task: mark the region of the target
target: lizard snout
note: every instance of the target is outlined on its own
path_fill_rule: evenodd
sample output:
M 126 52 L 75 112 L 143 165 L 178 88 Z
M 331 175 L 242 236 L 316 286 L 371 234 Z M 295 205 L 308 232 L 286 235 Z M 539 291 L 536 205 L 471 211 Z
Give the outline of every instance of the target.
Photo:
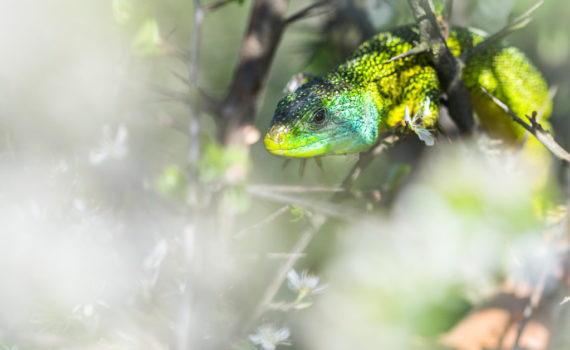
M 283 150 L 283 144 L 285 139 L 285 135 L 288 130 L 284 125 L 273 125 L 268 131 L 265 136 L 264 141 L 265 147 L 266 145 L 267 150 L 274 154 L 281 155 Z

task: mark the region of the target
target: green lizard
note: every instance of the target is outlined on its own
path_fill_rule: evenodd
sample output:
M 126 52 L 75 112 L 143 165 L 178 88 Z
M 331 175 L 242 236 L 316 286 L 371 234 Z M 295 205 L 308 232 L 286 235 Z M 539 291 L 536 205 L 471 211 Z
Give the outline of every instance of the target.
M 352 57 L 325 76 L 312 79 L 280 100 L 264 140 L 267 149 L 276 155 L 298 158 L 362 152 L 374 145 L 381 132 L 412 130 L 427 144 L 434 144 L 432 135 L 437 127 L 438 106 L 440 95 L 439 83 L 435 69 L 430 63 L 427 52 L 390 60 L 410 50 L 420 41 L 419 32 L 415 24 L 400 27 L 388 32 L 378 34 L 358 48 Z M 550 113 L 551 103 L 547 86 L 541 74 L 519 49 L 499 43 L 490 46 L 469 60 L 463 70 L 463 78 L 480 124 L 491 135 L 513 145 L 523 140 L 524 129 L 516 124 L 483 93 L 481 86 L 505 103 L 519 116 L 529 115 L 536 110 L 544 121 Z M 476 30 L 457 27 L 450 31 L 448 46 L 455 56 L 470 50 L 486 38 Z

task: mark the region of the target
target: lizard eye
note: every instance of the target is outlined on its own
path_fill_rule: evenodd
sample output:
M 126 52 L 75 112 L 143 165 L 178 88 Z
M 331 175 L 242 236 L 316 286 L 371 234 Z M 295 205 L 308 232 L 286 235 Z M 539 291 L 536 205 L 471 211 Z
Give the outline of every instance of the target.
M 317 124 L 321 124 L 325 121 L 326 117 L 325 112 L 322 108 L 315 113 L 315 114 L 313 118 L 313 122 Z

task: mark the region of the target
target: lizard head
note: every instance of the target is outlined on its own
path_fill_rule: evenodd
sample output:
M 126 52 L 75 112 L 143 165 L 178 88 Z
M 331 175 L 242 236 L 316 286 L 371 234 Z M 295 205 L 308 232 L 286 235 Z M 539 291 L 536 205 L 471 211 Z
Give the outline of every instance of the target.
M 296 90 L 282 98 L 278 104 L 264 141 L 266 147 L 271 153 L 287 157 L 300 158 L 337 154 L 344 154 L 361 152 L 374 144 L 378 134 L 378 112 L 372 97 L 365 91 L 354 89 L 350 89 L 343 84 L 317 78 L 301 86 Z

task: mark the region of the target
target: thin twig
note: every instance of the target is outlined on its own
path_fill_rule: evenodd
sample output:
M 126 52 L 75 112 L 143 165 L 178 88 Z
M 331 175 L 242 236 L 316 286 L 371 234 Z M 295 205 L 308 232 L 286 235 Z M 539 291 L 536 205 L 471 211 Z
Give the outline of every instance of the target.
M 287 212 L 290 206 L 286 205 L 284 206 L 283 206 L 273 213 L 264 218 L 263 220 L 251 226 L 244 228 L 235 234 L 233 238 L 238 239 L 242 237 L 247 233 L 256 230 L 273 221 L 283 214 Z
M 180 92 L 164 88 L 159 86 L 151 85 L 150 87 L 151 91 L 162 96 L 166 98 L 165 100 L 170 101 L 175 101 L 181 103 L 185 104 L 183 105 L 191 106 L 190 99 L 189 99 L 187 94 L 185 93 Z
M 555 141 L 550 133 L 542 128 L 542 127 L 536 120 L 536 113 L 532 117 L 526 116 L 530 123 L 528 124 L 516 115 L 506 104 L 488 92 L 485 88 L 481 86 L 481 90 L 498 106 L 512 117 L 513 121 L 522 126 L 549 150 L 555 156 L 570 163 L 570 154 L 565 150 Z
M 233 1 L 227 0 L 222 0 L 211 4 L 205 5 L 203 7 L 203 11 L 206 13 L 222 7 L 232 2 Z
M 399 140 L 399 136 L 395 135 L 391 135 L 386 137 L 379 137 L 377 143 L 369 150 L 365 152 L 360 153 L 359 160 L 355 164 L 349 173 L 349 175 L 345 178 L 340 187 L 346 189 L 351 188 L 354 183 L 358 178 L 361 173 L 365 168 L 369 166 L 373 159 L 393 144 Z M 340 200 L 346 196 L 346 192 L 338 192 L 333 197 L 333 201 Z
M 245 258 L 256 261 L 261 259 L 263 258 L 275 260 L 280 260 L 289 259 L 292 257 L 297 258 L 299 259 L 304 258 L 308 255 L 305 253 L 294 254 L 287 252 L 269 252 L 265 253 L 256 253 L 246 254 Z
M 425 43 L 421 43 L 416 46 L 408 51 L 401 54 L 393 57 L 382 64 L 384 64 L 392 62 L 396 60 L 405 58 L 414 55 L 425 52 L 427 52 L 429 48 L 427 44 Z
M 201 34 L 202 25 L 204 14 L 201 4 L 201 0 L 194 0 L 194 25 L 191 43 L 190 59 L 188 63 L 189 67 L 189 75 L 188 80 L 193 90 L 199 91 L 198 84 L 199 53 Z M 197 103 L 193 103 L 189 124 L 189 139 L 190 143 L 189 152 L 189 161 L 192 166 L 190 173 L 190 183 L 194 183 L 198 178 L 198 172 L 197 165 L 200 155 L 200 144 L 199 140 L 200 126 L 200 109 Z
M 243 324 L 242 333 L 250 329 L 253 323 L 265 312 L 277 293 L 288 273 L 293 267 L 299 258 L 298 255 L 303 253 L 316 234 L 326 222 L 328 217 L 322 214 L 315 214 L 312 219 L 312 226 L 303 232 L 290 253 L 291 257 L 281 265 L 277 273 L 272 281 L 267 288 L 255 309 L 255 310 Z M 378 141 L 375 147 L 363 154 L 357 163 L 347 175 L 343 181 L 341 188 L 349 189 L 362 171 L 371 163 L 373 159 L 389 146 L 391 142 L 397 142 L 398 136 L 391 136 Z M 332 196 L 329 202 L 333 202 L 339 199 L 338 194 L 343 192 L 339 192 Z M 346 208 L 342 209 L 346 214 Z
M 169 69 L 170 73 L 186 86 L 189 87 L 191 87 L 190 81 L 187 79 L 189 78 L 184 76 L 172 69 Z
M 472 49 L 465 52 L 461 54 L 460 59 L 465 62 L 467 62 L 483 50 L 494 44 L 513 32 L 526 26 L 532 19 L 530 16 L 535 10 L 543 4 L 543 0 L 541 0 L 527 11 L 520 16 L 510 21 L 507 25 L 497 32 L 488 37 L 483 41 L 478 44 Z
M 295 309 L 298 305 L 298 303 L 294 302 L 279 302 L 275 303 L 271 303 L 266 307 L 271 310 L 276 310 L 280 311 L 285 312 Z
M 555 232 L 548 251 L 553 253 L 557 258 L 555 261 L 546 258 L 537 284 L 531 294 L 523 312 L 523 318 L 519 324 L 514 344 L 514 349 L 522 349 L 522 347 L 519 343 L 523 333 L 531 318 L 543 298 L 546 286 L 553 283 L 549 279 L 552 275 L 559 285 L 564 286 L 565 277 L 569 271 L 565 271 L 557 277 L 553 271 L 559 263 L 567 261 L 569 252 L 568 247 L 565 243 L 566 238 L 564 233 L 570 232 L 564 229 L 564 224 L 560 224 L 560 229 L 558 234 Z M 568 268 L 568 263 L 562 263 L 563 268 Z M 563 248 L 557 248 L 561 243 L 563 244 Z
M 269 259 L 288 259 L 293 258 L 298 259 L 306 257 L 308 255 L 305 253 L 299 253 L 293 254 L 288 252 L 284 253 L 273 253 L 269 252 L 264 255 Z
M 538 285 L 535 287 L 523 312 L 523 318 L 520 322 L 518 327 L 517 334 L 514 344 L 515 349 L 521 348 L 519 343 L 523 332 L 534 312 L 538 306 L 542 297 L 548 276 L 551 271 L 551 265 L 547 262 L 543 268 Z
M 194 343 L 197 339 L 192 316 L 200 305 L 198 302 L 199 296 L 197 296 L 198 292 L 192 288 L 185 288 L 181 304 L 179 328 L 177 334 L 177 348 L 181 350 L 198 346 Z M 201 0 L 194 0 L 194 24 L 191 42 L 191 50 L 188 62 L 188 79 L 191 90 L 198 90 L 199 53 L 202 23 L 203 19 L 203 11 L 201 5 Z M 188 127 L 189 135 L 189 161 L 192 166 L 188 175 L 188 179 L 193 188 L 197 188 L 198 176 L 198 163 L 200 155 L 199 133 L 200 131 L 200 108 L 197 103 L 191 103 L 191 113 Z M 196 258 L 195 252 L 188 243 L 184 247 L 184 254 L 185 262 L 184 266 L 185 274 L 185 285 L 194 286 L 199 278 L 199 265 L 195 262 L 201 260 Z M 196 229 L 199 225 L 199 215 L 193 215 L 189 221 L 188 226 L 183 235 L 183 239 L 192 242 L 203 237 L 197 237 L 196 233 Z M 198 197 L 196 191 L 191 191 L 188 200 L 189 204 L 196 210 L 198 210 Z
M 338 187 L 312 186 L 274 185 L 251 185 L 248 187 L 261 191 L 273 192 L 286 193 L 320 193 L 341 192 L 346 191 L 342 188 Z
M 299 258 L 298 255 L 303 253 L 316 234 L 324 224 L 326 221 L 326 216 L 322 215 L 314 215 L 312 222 L 312 226 L 305 230 L 301 235 L 290 253 L 291 257 L 280 266 L 274 278 L 265 291 L 250 317 L 243 323 L 242 332 L 243 333 L 250 329 L 255 321 L 265 312 L 280 288 L 288 273 L 293 267 Z
M 308 17 L 311 12 L 315 9 L 330 3 L 330 0 L 322 0 L 314 3 L 308 6 L 292 15 L 288 17 L 284 21 L 286 25 L 290 24 L 294 22 L 302 19 Z
M 363 215 L 358 211 L 350 209 L 340 205 L 335 204 L 330 201 L 315 201 L 307 200 L 296 197 L 278 193 L 253 186 L 248 186 L 246 190 L 250 195 L 279 203 L 283 203 L 296 205 L 318 214 L 350 221 L 357 221 L 362 220 Z

